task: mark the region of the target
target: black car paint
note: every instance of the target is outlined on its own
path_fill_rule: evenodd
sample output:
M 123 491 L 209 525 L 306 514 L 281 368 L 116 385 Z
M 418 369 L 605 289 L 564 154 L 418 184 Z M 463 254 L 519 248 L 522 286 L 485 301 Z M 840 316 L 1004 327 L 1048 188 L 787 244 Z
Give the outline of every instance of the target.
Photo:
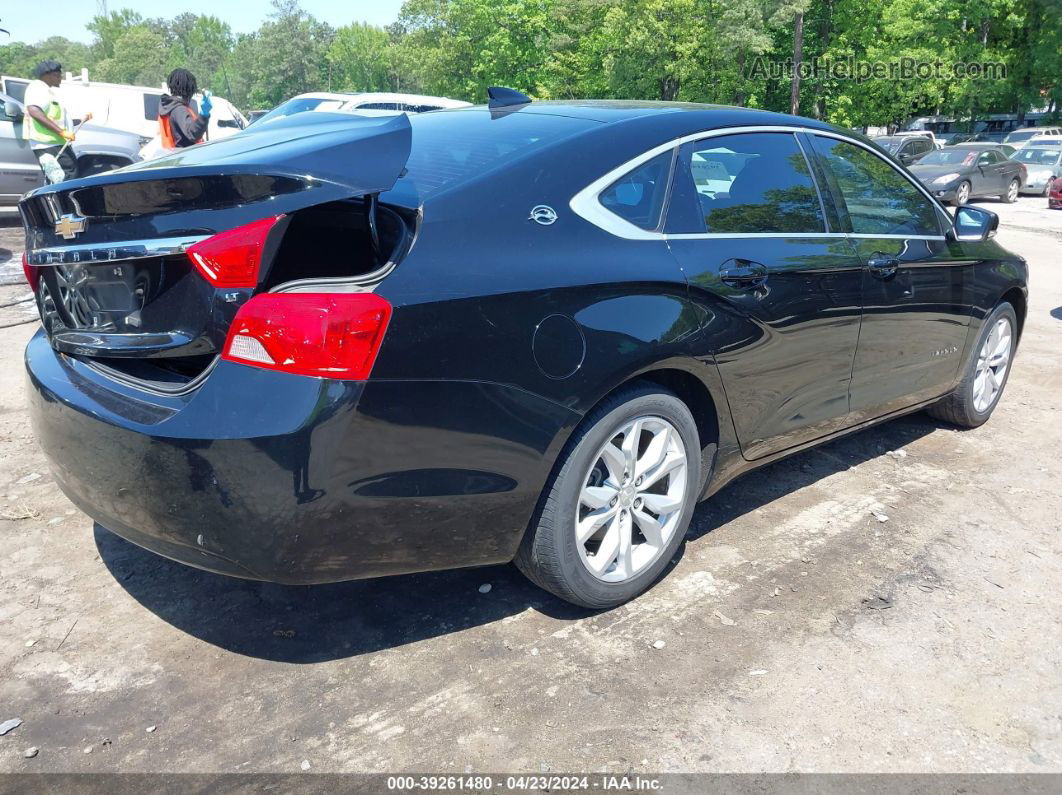
M 679 240 L 623 241 L 579 217 L 567 206 L 572 195 L 605 172 L 654 146 L 703 130 L 772 124 L 830 131 L 826 124 L 776 114 L 728 108 L 672 108 L 635 103 L 538 103 L 492 114 L 500 125 L 510 113 L 565 113 L 599 122 L 533 159 L 517 161 L 423 203 L 400 182 L 380 202 L 422 212 L 416 240 L 404 260 L 374 288 L 395 308 L 378 360 L 367 383 L 297 377 L 220 360 L 193 390 L 168 396 L 115 380 L 79 357 L 56 352 L 40 331 L 26 348 L 33 424 L 62 489 L 102 525 L 161 554 L 224 573 L 291 583 L 319 582 L 511 560 L 559 456 L 576 425 L 605 395 L 635 378 L 650 378 L 678 391 L 693 407 L 704 445 L 704 497 L 759 465 L 884 418 L 916 409 L 953 388 L 982 319 L 1005 294 L 1024 309 L 1026 266 L 995 243 L 893 239 L 857 242 L 845 236 L 713 240 L 699 247 Z M 729 288 L 719 280 L 719 265 L 734 257 L 754 258 L 770 267 L 768 297 Z M 883 250 L 902 261 L 894 274 L 882 280 L 866 267 L 870 249 Z M 529 209 L 540 203 L 555 208 L 559 220 L 547 227 L 528 220 Z M 184 222 L 179 212 L 156 216 L 156 235 Z M 204 206 L 189 226 L 210 224 L 209 195 Z M 27 242 L 55 244 L 39 224 Z M 119 230 L 93 218 L 89 226 L 107 237 Z M 872 339 L 878 345 L 857 356 L 857 344 Z M 180 178 L 199 179 L 195 166 L 186 166 Z M 301 166 L 310 174 L 315 166 L 309 153 Z M 119 173 L 101 184 L 119 186 Z

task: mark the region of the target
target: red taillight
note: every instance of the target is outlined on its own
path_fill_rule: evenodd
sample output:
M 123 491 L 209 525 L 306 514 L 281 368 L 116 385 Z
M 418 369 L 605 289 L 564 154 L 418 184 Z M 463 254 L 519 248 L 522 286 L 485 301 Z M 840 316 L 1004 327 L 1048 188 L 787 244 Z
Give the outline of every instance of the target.
M 385 299 L 372 293 L 264 293 L 253 297 L 239 309 L 231 327 L 222 357 L 232 361 L 296 374 L 362 381 L 368 377 L 383 339 L 391 313 L 391 306 Z
M 39 267 L 29 264 L 28 260 L 27 253 L 23 251 L 22 258 L 22 265 L 26 279 L 34 292 L 36 292 L 38 285 L 40 276 L 38 268 Z
M 199 271 L 214 287 L 227 288 L 244 288 L 257 286 L 261 256 L 270 230 L 284 215 L 262 219 L 215 235 L 191 246 L 187 251 L 188 256 Z

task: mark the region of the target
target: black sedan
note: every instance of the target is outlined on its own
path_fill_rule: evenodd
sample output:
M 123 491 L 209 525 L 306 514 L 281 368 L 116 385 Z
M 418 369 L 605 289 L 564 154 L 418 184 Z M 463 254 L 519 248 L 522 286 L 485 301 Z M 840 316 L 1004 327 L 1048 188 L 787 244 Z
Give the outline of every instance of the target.
M 224 574 L 289 583 L 312 583 L 513 561 L 539 585 L 581 606 L 608 607 L 638 595 L 664 573 L 684 536 L 695 506 L 743 473 L 825 440 L 922 408 L 950 423 L 972 428 L 988 420 L 1005 386 L 1026 314 L 1026 264 L 992 240 L 998 218 L 973 206 L 949 216 L 936 199 L 868 140 L 813 120 L 738 108 L 631 102 L 532 102 L 510 95 L 484 107 L 381 119 L 311 112 L 104 176 L 40 188 L 20 203 L 27 239 L 26 269 L 43 321 L 26 352 L 32 422 L 59 484 L 72 501 L 106 528 L 161 555 Z
M 968 143 L 943 148 L 926 155 L 909 168 L 933 195 L 941 201 L 961 205 L 974 197 L 995 196 L 1008 203 L 1016 201 L 1025 178 L 1025 168 L 1019 163 L 1009 159 L 1008 155 L 999 145 Z

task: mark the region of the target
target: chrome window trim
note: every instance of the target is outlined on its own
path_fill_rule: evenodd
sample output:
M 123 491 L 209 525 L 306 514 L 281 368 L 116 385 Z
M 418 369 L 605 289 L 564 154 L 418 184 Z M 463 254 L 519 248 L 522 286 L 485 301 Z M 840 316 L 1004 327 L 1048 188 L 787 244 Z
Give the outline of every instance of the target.
M 758 238 L 828 238 L 832 237 L 945 240 L 947 235 L 882 235 L 835 232 L 802 233 L 720 233 L 716 232 L 669 234 L 641 229 L 605 208 L 599 201 L 600 193 L 618 179 L 661 153 L 678 148 L 687 143 L 728 135 L 761 132 L 802 133 L 836 139 L 864 149 L 885 162 L 928 199 L 937 212 L 939 223 L 941 215 L 950 222 L 950 218 L 937 199 L 922 185 L 908 176 L 902 169 L 865 143 L 837 132 L 793 125 L 752 125 L 697 132 L 685 135 L 654 147 L 612 169 L 576 193 L 569 201 L 569 207 L 577 215 L 597 227 L 617 237 L 630 240 L 707 239 Z
M 189 247 L 209 237 L 207 234 L 186 236 L 116 242 L 110 245 L 97 243 L 66 246 L 53 246 L 29 250 L 26 253 L 29 264 L 39 266 L 62 264 L 89 263 L 151 258 L 185 253 Z

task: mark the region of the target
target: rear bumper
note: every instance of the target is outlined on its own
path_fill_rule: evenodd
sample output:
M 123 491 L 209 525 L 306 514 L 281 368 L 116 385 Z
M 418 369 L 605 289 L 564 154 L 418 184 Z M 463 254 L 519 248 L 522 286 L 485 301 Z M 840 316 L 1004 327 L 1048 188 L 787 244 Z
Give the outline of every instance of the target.
M 183 563 L 229 575 L 293 584 L 319 583 L 426 570 L 505 562 L 512 559 L 566 432 L 579 418 L 569 410 L 515 388 L 472 382 L 348 382 L 299 377 L 221 361 L 195 391 L 185 396 L 155 395 L 118 383 L 78 360 L 56 353 L 40 331 L 25 350 L 32 424 L 61 490 L 95 521 L 136 544 Z

